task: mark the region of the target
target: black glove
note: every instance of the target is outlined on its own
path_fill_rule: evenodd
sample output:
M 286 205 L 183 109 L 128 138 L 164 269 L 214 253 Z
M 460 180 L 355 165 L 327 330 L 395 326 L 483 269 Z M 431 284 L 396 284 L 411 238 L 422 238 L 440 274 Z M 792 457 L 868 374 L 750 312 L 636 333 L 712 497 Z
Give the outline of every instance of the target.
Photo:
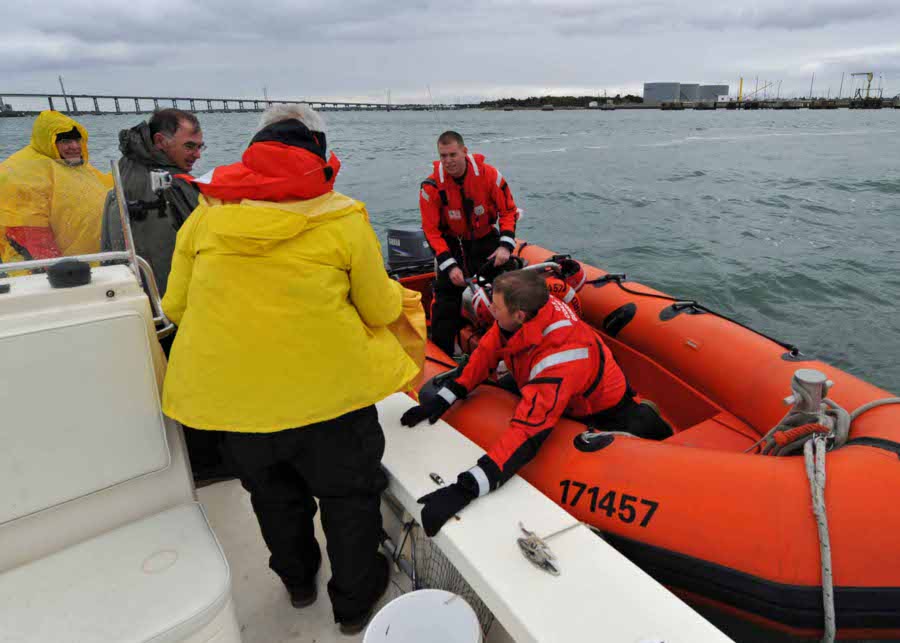
M 441 488 L 418 499 L 418 503 L 424 505 L 421 512 L 421 522 L 426 534 L 430 537 L 435 536 L 447 521 L 477 497 L 477 492 L 468 485 L 463 485 L 458 482 Z M 467 476 L 471 478 L 471 474 L 463 473 L 460 477 Z M 477 490 L 477 484 L 473 480 L 474 486 Z
M 422 405 L 416 406 L 409 409 L 401 416 L 401 424 L 405 426 L 412 427 L 418 424 L 427 418 L 432 425 L 450 408 L 451 404 L 439 394 L 434 396 Z

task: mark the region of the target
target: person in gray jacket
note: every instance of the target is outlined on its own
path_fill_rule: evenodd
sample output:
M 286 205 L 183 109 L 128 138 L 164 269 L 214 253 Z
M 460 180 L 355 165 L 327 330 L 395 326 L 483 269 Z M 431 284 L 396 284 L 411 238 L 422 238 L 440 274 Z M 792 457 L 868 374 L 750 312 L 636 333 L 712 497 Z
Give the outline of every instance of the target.
M 134 241 L 137 254 L 147 260 L 152 267 L 161 295 L 165 293 L 177 231 L 197 205 L 199 192 L 193 185 L 180 179 L 173 179 L 171 186 L 156 194 L 151 187 L 151 171 L 167 172 L 172 175 L 189 173 L 205 147 L 199 122 L 194 114 L 176 109 L 165 109 L 154 113 L 150 121 L 119 132 L 119 145 L 122 155 L 119 164 L 125 198 L 128 203 Z M 124 240 L 114 191 L 107 195 L 104 209 L 101 246 L 105 250 L 124 250 Z
M 165 293 L 174 251 L 177 231 L 198 204 L 199 191 L 191 184 L 181 179 L 173 178 L 170 186 L 157 193 L 151 188 L 151 172 L 160 171 L 172 175 L 189 173 L 205 147 L 199 122 L 194 114 L 171 108 L 155 112 L 150 120 L 119 132 L 119 145 L 122 155 L 119 164 L 125 198 L 127 202 L 136 252 L 151 264 L 161 295 Z M 183 428 L 194 477 L 199 485 L 233 477 L 221 454 L 221 432 Z M 101 236 L 102 250 L 124 250 L 125 246 L 115 193 L 110 191 L 105 203 Z M 159 341 L 168 358 L 175 334 Z

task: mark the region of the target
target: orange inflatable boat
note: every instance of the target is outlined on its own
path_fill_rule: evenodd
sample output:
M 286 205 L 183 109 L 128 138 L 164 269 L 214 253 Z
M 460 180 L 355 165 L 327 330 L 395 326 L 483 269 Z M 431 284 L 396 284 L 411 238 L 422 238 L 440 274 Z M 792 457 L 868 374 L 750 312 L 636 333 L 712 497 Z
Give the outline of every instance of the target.
M 840 638 L 900 637 L 900 509 L 894 495 L 900 488 L 900 405 L 889 402 L 864 411 L 852 420 L 848 436 L 828 446 L 825 463 L 824 502 L 815 516 L 814 492 L 802 447 L 797 455 L 765 455 L 804 433 L 824 432 L 823 426 L 802 426 L 763 442 L 762 437 L 784 419 L 795 372 L 804 368 L 820 372 L 833 383 L 827 397 L 848 412 L 892 396 L 887 392 L 718 315 L 693 302 L 679 302 L 659 292 L 585 265 L 587 282 L 579 293 L 584 318 L 600 333 L 640 396 L 655 401 L 676 434 L 659 443 L 620 434 L 586 433 L 585 425 L 563 419 L 520 475 L 577 518 L 600 529 L 611 544 L 661 582 L 690 601 L 714 606 L 756 623 L 801 636 L 822 634 L 829 600 L 822 583 L 833 585 L 834 618 Z M 445 421 L 486 449 L 507 426 L 518 398 L 498 386 L 482 385 L 444 415 Z M 455 363 L 434 346 L 429 346 L 428 377 L 455 367 Z M 532 265 L 548 260 L 552 252 L 522 243 L 516 253 Z M 403 278 L 404 284 L 429 296 L 431 274 Z M 830 553 L 830 573 L 821 566 Z

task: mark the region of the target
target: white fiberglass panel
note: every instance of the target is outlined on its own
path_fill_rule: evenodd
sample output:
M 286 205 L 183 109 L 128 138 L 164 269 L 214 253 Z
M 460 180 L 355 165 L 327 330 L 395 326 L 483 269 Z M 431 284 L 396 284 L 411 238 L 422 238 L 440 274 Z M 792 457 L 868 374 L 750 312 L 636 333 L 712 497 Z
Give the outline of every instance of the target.
M 0 524 L 11 521 L 167 467 L 170 460 L 148 342 L 146 322 L 135 313 L 0 336 L 0 489 Z

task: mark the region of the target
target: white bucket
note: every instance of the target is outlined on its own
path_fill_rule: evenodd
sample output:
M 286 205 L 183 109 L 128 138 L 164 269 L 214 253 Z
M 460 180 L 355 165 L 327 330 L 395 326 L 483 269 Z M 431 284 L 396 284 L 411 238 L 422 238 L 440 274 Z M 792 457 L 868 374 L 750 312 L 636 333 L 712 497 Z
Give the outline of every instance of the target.
M 469 604 L 461 596 L 442 590 L 426 589 L 403 594 L 386 605 L 374 616 L 365 633 L 363 643 L 481 643 L 482 634 L 477 616 Z

